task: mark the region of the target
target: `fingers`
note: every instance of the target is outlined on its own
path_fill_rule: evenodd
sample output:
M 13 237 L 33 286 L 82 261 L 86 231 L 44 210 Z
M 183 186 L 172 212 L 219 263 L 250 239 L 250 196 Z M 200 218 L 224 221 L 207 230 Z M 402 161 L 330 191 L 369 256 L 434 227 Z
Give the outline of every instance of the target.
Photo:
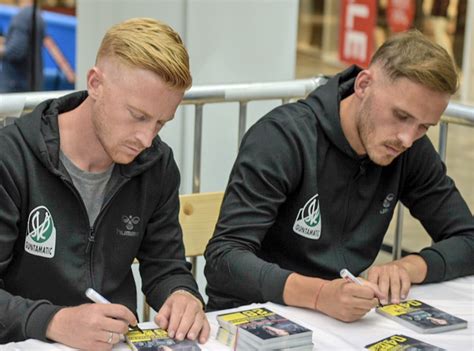
M 199 342 L 202 344 L 206 343 L 209 338 L 210 334 L 210 325 L 208 321 L 206 316 L 204 314 L 203 322 L 203 326 L 200 333 L 199 334 Z
M 322 287 L 319 295 L 318 310 L 330 316 L 345 322 L 351 322 L 360 319 L 368 312 L 377 305 L 377 300 L 374 296 L 374 291 L 370 287 L 348 282 L 343 279 L 335 279 Z
M 101 330 L 114 333 L 118 335 L 122 334 L 126 334 L 128 331 L 128 323 L 123 320 L 119 320 L 110 318 L 105 318 L 101 324 Z
M 155 318 L 155 322 L 162 328 L 167 329 L 169 336 L 178 340 L 182 340 L 186 338 L 193 340 L 198 339 L 202 344 L 208 340 L 210 332 L 210 327 L 204 312 L 200 300 L 189 293 L 177 291 L 170 296 L 160 310 Z
M 400 303 L 400 301 L 406 299 L 411 286 L 410 278 L 406 270 L 398 265 L 391 262 L 391 263 L 379 266 L 372 267 L 368 273 L 368 280 L 373 283 L 377 284 L 382 294 L 379 298 L 382 304 L 393 303 Z
M 104 309 L 104 314 L 108 317 L 115 319 L 120 320 L 127 322 L 127 325 L 137 325 L 137 320 L 133 312 L 129 310 L 126 306 L 118 304 L 95 304 L 93 305 Z
M 169 304 L 166 301 L 165 303 L 159 311 L 155 317 L 155 323 L 161 328 L 167 330 L 168 328 L 168 322 L 170 318 L 171 313 L 171 309 Z M 171 336 L 169 331 L 168 329 L 168 336 L 169 334 L 171 338 L 175 335 Z
M 365 311 L 365 313 L 369 312 L 373 308 L 377 307 L 378 303 L 377 294 L 380 293 L 378 288 L 375 284 L 365 281 L 363 286 L 345 282 L 347 283 L 344 287 L 346 293 L 352 298 L 348 303 L 352 305 L 356 309 L 360 309 Z
M 172 312 L 170 316 L 168 329 L 168 333 L 171 337 L 175 337 L 178 340 L 183 340 L 185 335 L 183 330 L 189 330 L 191 323 L 189 316 L 189 310 L 186 316 L 188 318 L 183 318 L 185 315 L 185 310 L 187 306 L 185 306 L 175 303 L 173 306 Z
M 47 326 L 47 337 L 50 339 L 74 348 L 92 350 L 111 350 L 113 345 L 120 341 L 120 335 L 128 331 L 128 322 L 120 319 L 115 319 L 109 316 L 119 316 L 126 317 L 128 309 L 121 305 L 89 304 L 84 304 L 79 306 L 64 308 L 58 311 Z
M 114 332 L 106 331 L 100 331 L 101 337 L 99 341 L 103 342 L 107 344 L 113 345 L 121 341 L 121 339 L 120 334 Z

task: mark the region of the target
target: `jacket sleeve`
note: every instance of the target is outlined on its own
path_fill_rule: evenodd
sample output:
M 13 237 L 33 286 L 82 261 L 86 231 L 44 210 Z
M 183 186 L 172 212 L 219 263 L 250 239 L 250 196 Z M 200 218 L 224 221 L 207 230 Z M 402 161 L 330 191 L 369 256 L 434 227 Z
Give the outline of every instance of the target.
M 209 291 L 213 290 L 238 300 L 258 302 L 270 301 L 283 304 L 283 291 L 286 280 L 292 272 L 282 269 L 279 265 L 266 261 L 259 257 L 259 251 L 270 227 L 274 224 L 280 207 L 299 182 L 302 166 L 297 139 L 292 136 L 292 128 L 273 119 L 267 118 L 252 126 L 242 141 L 238 156 L 232 170 L 224 198 L 215 232 L 206 249 L 205 256 L 206 261 L 205 272 Z
M 0 344 L 10 342 L 24 340 L 28 338 L 33 338 L 42 340 L 46 340 L 46 330 L 50 320 L 61 307 L 52 305 L 51 303 L 45 300 L 41 300 L 35 301 L 18 296 L 11 293 L 5 283 L 4 277 L 11 268 L 10 264 L 15 258 L 14 252 L 15 247 L 19 245 L 17 242 L 18 236 L 18 224 L 20 220 L 19 209 L 20 197 L 12 178 L 5 168 L 4 164 L 0 161 L 0 202 L 1 206 L 0 215 Z
M 191 264 L 185 260 L 184 247 L 181 228 L 178 220 L 179 210 L 179 188 L 180 178 L 178 169 L 170 151 L 169 158 L 165 163 L 161 179 L 156 181 L 162 189 L 158 205 L 155 209 L 151 219 L 147 225 L 145 236 L 137 256 L 140 263 L 140 272 L 143 283 L 143 291 L 147 298 L 148 303 L 157 311 L 173 291 L 183 289 L 188 291 L 198 298 L 204 303 L 190 270 Z
M 421 222 L 423 226 L 432 238 L 434 242 L 431 246 L 424 249 L 419 253 L 427 261 L 428 269 L 425 283 L 447 280 L 462 276 L 474 274 L 474 218 L 469 208 L 456 187 L 453 181 L 446 173 L 446 168 L 429 140 L 424 136 L 408 155 L 406 160 L 407 166 L 407 174 L 401 199 L 404 204 L 409 208 L 411 214 Z

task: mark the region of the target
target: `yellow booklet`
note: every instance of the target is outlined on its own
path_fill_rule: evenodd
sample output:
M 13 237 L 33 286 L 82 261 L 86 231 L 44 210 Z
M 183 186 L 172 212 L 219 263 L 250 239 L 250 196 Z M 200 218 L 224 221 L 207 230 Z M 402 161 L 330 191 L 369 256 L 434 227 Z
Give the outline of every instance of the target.
M 143 333 L 138 330 L 129 331 L 125 336 L 126 341 L 131 349 L 131 350 L 136 351 L 199 351 L 201 350 L 196 341 L 188 340 L 178 341 L 169 337 L 166 331 L 159 328 L 153 329 L 143 329 Z

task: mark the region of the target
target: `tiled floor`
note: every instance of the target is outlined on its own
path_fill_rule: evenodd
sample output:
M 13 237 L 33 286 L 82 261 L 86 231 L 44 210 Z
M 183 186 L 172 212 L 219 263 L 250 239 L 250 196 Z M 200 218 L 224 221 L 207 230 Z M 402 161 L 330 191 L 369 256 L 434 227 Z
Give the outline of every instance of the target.
M 474 209 L 474 128 L 451 124 L 448 129 L 447 163 L 448 173 L 454 180 L 464 197 L 471 211 Z M 412 218 L 407 210 L 405 210 L 404 219 L 402 249 L 409 251 L 417 251 L 431 244 L 431 239 L 418 221 Z M 298 53 L 297 57 L 296 78 L 306 78 L 322 74 L 332 75 L 340 71 L 344 67 L 337 67 L 322 62 L 319 58 L 305 54 Z M 393 219 L 384 242 L 392 246 L 394 240 L 395 218 Z M 439 128 L 432 128 L 429 133 L 429 137 L 437 148 Z M 383 262 L 391 259 L 391 255 L 383 252 L 381 252 L 376 262 Z

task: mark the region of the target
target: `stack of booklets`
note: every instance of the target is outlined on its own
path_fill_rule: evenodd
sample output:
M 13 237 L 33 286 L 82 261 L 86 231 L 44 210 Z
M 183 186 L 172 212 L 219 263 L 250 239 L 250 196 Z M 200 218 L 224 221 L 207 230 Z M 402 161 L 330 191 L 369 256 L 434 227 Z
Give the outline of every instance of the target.
M 385 305 L 377 308 L 376 312 L 420 333 L 437 333 L 457 329 L 467 328 L 467 321 L 418 300 L 409 300 L 396 304 Z
M 196 341 L 186 339 L 182 341 L 178 341 L 169 337 L 165 330 L 158 328 L 152 329 L 143 329 L 143 333 L 138 330 L 129 331 L 125 336 L 125 339 L 131 350 L 136 351 L 199 351 L 201 350 Z
M 408 336 L 400 334 L 396 334 L 371 344 L 365 346 L 365 348 L 371 351 L 399 351 L 403 350 L 420 351 L 445 351 L 447 350 L 436 346 L 422 341 Z
M 218 315 L 217 320 L 220 325 L 217 336 L 218 340 L 237 351 L 267 350 L 309 351 L 313 349 L 312 336 L 312 330 L 304 327 L 266 308 L 253 308 L 225 314 Z

